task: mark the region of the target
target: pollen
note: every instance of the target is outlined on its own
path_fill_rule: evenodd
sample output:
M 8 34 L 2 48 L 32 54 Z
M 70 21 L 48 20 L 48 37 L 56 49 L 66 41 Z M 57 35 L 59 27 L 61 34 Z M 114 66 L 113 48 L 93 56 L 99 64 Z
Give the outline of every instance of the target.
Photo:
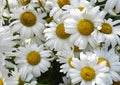
M 30 27 L 36 24 L 36 20 L 37 20 L 35 15 L 31 12 L 29 11 L 25 11 L 27 12 L 22 13 L 20 17 L 20 22 L 25 26 Z
M 80 11 L 83 11 L 84 7 L 83 8 L 82 6 L 78 8 Z
M 89 67 L 84 67 L 83 69 L 82 67 L 80 74 L 83 80 L 84 79 L 86 81 L 90 81 L 94 79 L 96 75 L 95 70 L 93 68 Z
M 78 22 L 77 26 L 77 30 L 78 30 L 80 34 L 87 36 L 91 34 L 94 30 L 94 25 L 90 20 L 86 19 L 82 19 Z
M 58 0 L 57 2 L 60 8 L 61 8 L 65 5 L 70 5 L 70 0 Z
M 102 27 L 100 31 L 101 32 L 105 34 L 111 34 L 112 32 L 112 28 L 110 24 L 108 23 L 104 23 L 103 22 Z
M 38 64 L 41 60 L 41 57 L 39 53 L 35 51 L 30 51 L 32 52 L 28 53 L 27 58 L 26 58 L 28 63 L 31 65 L 33 65 L 33 66 Z
M 74 68 L 71 63 L 72 61 L 72 57 L 68 58 L 67 62 L 68 60 L 68 64 L 70 68 Z
M 70 37 L 70 34 L 66 33 L 64 28 L 64 24 L 62 23 L 58 25 L 56 29 L 56 34 L 59 38 L 64 39 L 66 39 Z
M 22 6 L 24 6 L 30 3 L 32 1 L 30 0 L 19 0 Z
M 104 58 L 99 58 L 97 64 L 100 64 L 102 62 L 106 62 L 106 66 L 109 67 L 110 67 L 110 64 L 108 60 Z
M 0 77 L 0 85 L 4 85 L 3 82 L 3 81 Z

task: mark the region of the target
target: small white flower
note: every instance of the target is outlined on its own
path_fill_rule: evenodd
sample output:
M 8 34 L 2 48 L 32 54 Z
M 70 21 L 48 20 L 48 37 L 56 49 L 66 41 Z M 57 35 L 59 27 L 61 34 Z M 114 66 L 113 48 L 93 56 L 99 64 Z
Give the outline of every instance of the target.
M 58 19 L 53 21 L 47 25 L 48 27 L 48 28 L 44 30 L 46 41 L 47 39 L 46 44 L 46 45 L 50 47 L 51 49 L 55 49 L 56 51 L 61 50 L 67 47 L 71 47 L 72 45 L 69 40 L 70 38 L 70 34 L 69 34 L 65 32 L 65 28 L 64 25 L 63 20 L 58 18 Z
M 38 77 L 42 75 L 40 74 L 43 73 L 47 71 L 50 66 L 50 63 L 49 58 L 51 55 L 51 51 L 46 49 L 44 49 L 43 45 L 37 46 L 37 44 L 29 44 L 31 45 L 27 45 L 24 47 L 19 47 L 19 51 L 18 51 L 15 53 L 16 57 L 15 61 L 18 65 L 19 72 L 20 70 L 21 72 L 25 69 L 29 69 L 25 72 L 26 74 L 30 72 L 34 77 Z
M 99 11 L 99 7 L 95 7 L 93 8 L 88 8 L 84 9 L 81 13 L 81 11 L 77 9 L 74 9 L 70 11 L 71 17 L 66 19 L 64 22 L 65 26 L 65 32 L 71 34 L 70 39 L 70 40 L 73 44 L 77 46 L 81 49 L 85 49 L 89 43 L 93 48 L 97 46 L 98 44 L 95 39 L 94 37 L 94 33 L 96 29 L 96 27 L 100 26 L 100 25 L 103 20 L 103 18 L 102 18 L 104 14 L 103 13 Z
M 97 57 L 93 55 L 89 55 L 89 56 L 82 53 L 80 53 L 80 60 L 76 58 L 73 58 L 73 61 L 71 62 L 74 67 L 75 68 L 71 68 L 70 71 L 70 76 L 73 84 L 81 83 L 79 84 L 82 85 L 96 85 L 94 84 L 101 85 L 110 85 L 110 83 L 108 84 L 106 84 L 108 80 L 106 78 L 109 76 L 105 75 L 105 72 L 107 72 L 110 70 L 106 67 L 106 63 L 104 62 L 100 64 L 97 64 Z
M 97 41 L 100 42 L 105 42 L 105 46 L 109 46 L 111 43 L 112 47 L 115 47 L 115 45 L 120 44 L 120 37 L 119 39 L 120 32 L 120 28 L 119 30 L 120 26 L 120 25 L 115 25 L 119 23 L 120 23 L 120 20 L 116 20 L 114 21 L 111 19 L 107 19 L 109 20 L 104 20 L 103 24 L 102 22 L 100 29 L 99 27 L 98 30 L 94 36 L 95 36 Z
M 17 19 L 10 24 L 10 29 L 13 33 L 16 32 L 20 33 L 21 37 L 25 38 L 29 38 L 35 36 L 39 37 L 40 35 L 41 37 L 44 27 L 44 23 L 43 19 L 42 19 L 44 15 L 41 14 L 43 13 L 38 14 L 33 8 L 30 7 L 26 8 L 22 9 L 24 8 L 17 8 L 13 10 L 12 9 L 11 19 Z

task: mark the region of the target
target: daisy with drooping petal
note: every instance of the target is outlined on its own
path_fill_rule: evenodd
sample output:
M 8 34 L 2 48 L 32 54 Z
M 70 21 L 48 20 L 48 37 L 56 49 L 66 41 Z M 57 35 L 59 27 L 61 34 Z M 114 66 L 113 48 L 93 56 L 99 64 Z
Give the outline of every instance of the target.
M 100 85 L 110 85 L 110 83 L 106 84 L 107 80 L 106 78 L 109 76 L 105 75 L 105 72 L 107 72 L 110 70 L 106 67 L 106 63 L 104 62 L 100 63 L 102 64 L 97 64 L 97 57 L 96 59 L 95 55 L 90 55 L 88 56 L 82 53 L 80 53 L 80 60 L 76 58 L 73 58 L 73 61 L 71 63 L 74 67 L 75 68 L 71 68 L 70 71 L 70 75 L 72 83 L 75 84 L 80 83 L 80 85 L 97 85 L 95 84 Z M 92 57 L 89 57 L 90 56 Z
M 64 22 L 65 26 L 65 32 L 71 34 L 70 39 L 71 42 L 75 45 L 82 49 L 85 49 L 88 44 L 89 44 L 93 47 L 96 47 L 98 44 L 95 39 L 94 36 L 93 37 L 95 31 L 98 26 L 100 26 L 100 25 L 103 20 L 104 12 L 100 12 L 99 9 L 99 7 L 95 7 L 93 8 L 88 8 L 84 9 L 81 13 L 78 9 L 75 9 L 70 11 L 71 17 L 66 19 Z
M 107 19 L 109 20 L 105 20 L 101 25 L 99 29 L 98 27 L 99 32 L 98 30 L 95 35 L 97 41 L 100 42 L 105 42 L 105 46 L 109 46 L 111 43 L 112 47 L 115 47 L 115 45 L 120 44 L 120 37 L 119 39 L 120 33 L 120 28 L 119 30 L 120 26 L 120 25 L 115 25 L 119 23 L 120 23 L 120 20 L 116 20 L 114 21 L 111 19 Z
M 43 73 L 47 71 L 50 66 L 50 63 L 49 58 L 51 55 L 51 51 L 46 49 L 44 49 L 43 45 L 37 46 L 37 44 L 32 44 L 28 45 L 24 47 L 19 47 L 19 50 L 15 53 L 16 57 L 15 61 L 18 66 L 19 69 L 18 70 L 22 72 L 23 70 L 27 68 L 28 72 L 26 72 L 26 74 L 29 72 L 31 72 L 31 73 L 34 77 L 38 77 L 42 75 L 40 74 Z
M 24 8 L 23 10 L 23 8 L 19 8 L 12 10 L 11 19 L 17 19 L 11 23 L 10 26 L 11 29 L 10 30 L 14 33 L 15 32 L 19 32 L 22 37 L 25 38 L 29 38 L 35 36 L 39 36 L 37 37 L 41 36 L 42 33 L 44 28 L 44 23 L 43 19 L 42 19 L 44 15 L 41 14 L 43 13 L 38 14 L 33 8 L 29 7 L 28 8 Z
M 96 49 L 94 52 L 95 55 L 98 56 L 98 63 L 97 61 L 98 64 L 104 61 L 106 61 L 106 65 L 109 69 L 108 75 L 109 74 L 111 79 L 116 82 L 119 81 L 120 81 L 120 73 L 119 75 L 120 71 L 120 66 L 119 57 L 116 53 L 115 55 L 114 49 L 110 49 L 109 51 L 106 49 Z
M 69 76 L 69 72 L 68 74 L 69 68 L 73 68 L 72 64 L 71 66 L 72 58 L 74 57 L 74 53 L 73 52 L 70 48 L 66 48 L 66 49 L 61 50 L 63 51 L 58 51 L 56 55 L 58 56 L 57 62 L 58 61 L 60 63 L 61 63 L 60 69 L 61 67 L 60 72 L 63 72 L 65 74 L 66 72 L 68 77 Z
M 61 19 L 57 18 L 59 19 L 53 21 L 47 25 L 48 27 L 48 28 L 44 30 L 46 41 L 47 39 L 46 44 L 46 45 L 50 47 L 51 49 L 55 49 L 56 51 L 61 50 L 67 47 L 71 47 L 72 45 L 69 40 L 70 36 L 70 34 L 66 33 L 65 30 L 64 24 L 62 19 L 60 18 Z

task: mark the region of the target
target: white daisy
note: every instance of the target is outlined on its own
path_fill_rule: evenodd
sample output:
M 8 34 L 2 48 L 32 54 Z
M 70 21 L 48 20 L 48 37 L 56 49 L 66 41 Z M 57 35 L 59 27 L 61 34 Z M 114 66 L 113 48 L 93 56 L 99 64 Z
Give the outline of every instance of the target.
M 98 27 L 99 32 L 98 30 L 96 33 L 98 34 L 95 34 L 96 40 L 99 42 L 105 42 L 105 45 L 108 46 L 111 44 L 113 48 L 114 47 L 115 47 L 116 44 L 120 44 L 120 37 L 119 39 L 120 32 L 120 28 L 119 30 L 120 26 L 120 25 L 115 25 L 119 23 L 120 23 L 120 20 L 116 20 L 114 21 L 111 19 L 107 19 L 109 20 L 104 20 L 104 21 L 99 29 Z
M 69 72 L 68 74 L 69 68 L 73 68 L 72 64 L 71 66 L 72 59 L 74 56 L 74 55 L 73 51 L 69 48 L 65 49 L 61 50 L 63 51 L 58 51 L 56 55 L 58 56 L 58 57 L 57 61 L 61 64 L 60 69 L 61 67 L 60 72 L 63 72 L 65 74 L 66 72 L 68 77 L 69 76 Z
M 44 30 L 46 41 L 47 39 L 46 44 L 46 45 L 50 47 L 51 49 L 55 49 L 56 51 L 61 50 L 67 47 L 71 47 L 72 45 L 69 40 L 70 36 L 71 35 L 65 32 L 65 28 L 64 25 L 63 20 L 58 18 L 58 19 L 53 21 L 47 25 L 48 27 L 48 28 Z
M 82 49 L 85 49 L 88 44 L 89 44 L 93 47 L 96 47 L 98 45 L 93 35 L 94 35 L 94 33 L 96 29 L 96 27 L 98 27 L 101 23 L 103 20 L 104 13 L 99 11 L 99 7 L 93 7 L 95 8 L 91 8 L 87 9 L 89 8 L 84 9 L 81 13 L 78 9 L 75 9 L 70 11 L 71 17 L 66 19 L 64 22 L 65 26 L 65 32 L 71 34 L 70 39 L 71 42 L 75 45 Z
M 104 61 L 106 61 L 106 65 L 109 69 L 108 75 L 109 74 L 111 79 L 116 82 L 116 81 L 120 81 L 120 75 L 119 74 L 120 70 L 120 66 L 119 57 L 116 53 L 115 55 L 114 49 L 110 49 L 109 51 L 106 49 L 96 49 L 94 52 L 97 57 L 98 55 L 98 63 L 100 63 Z
M 113 12 L 112 11 L 114 8 L 115 6 L 115 12 L 118 13 L 120 12 L 120 0 L 107 0 L 105 6 L 105 10 L 109 12 Z
M 95 84 L 100 85 L 110 85 L 110 83 L 106 84 L 108 80 L 106 78 L 109 76 L 105 75 L 105 72 L 107 72 L 110 70 L 106 67 L 106 63 L 104 62 L 100 64 L 97 64 L 97 59 L 94 55 L 90 55 L 88 56 L 82 53 L 80 53 L 80 60 L 76 58 L 73 58 L 73 61 L 71 63 L 74 67 L 75 68 L 71 68 L 70 71 L 70 76 L 73 84 L 76 84 L 80 82 L 80 85 L 97 85 Z
M 15 21 L 13 21 L 10 25 L 11 30 L 14 34 L 14 32 L 19 32 L 22 37 L 25 38 L 23 37 L 28 38 L 35 36 L 34 35 L 39 37 L 40 35 L 41 37 L 44 27 L 44 23 L 43 19 L 42 19 L 44 15 L 41 14 L 43 13 L 38 14 L 34 9 L 29 6 L 28 8 L 24 8 L 23 10 L 23 8 L 19 8 L 12 10 L 11 19 L 15 19 Z
M 19 50 L 15 53 L 16 57 L 15 61 L 17 65 L 18 64 L 19 71 L 23 71 L 24 69 L 28 69 L 26 73 L 31 72 L 31 73 L 34 77 L 38 77 L 42 75 L 40 74 L 43 73 L 47 71 L 50 66 L 49 58 L 51 55 L 51 51 L 46 49 L 44 49 L 43 45 L 37 46 L 37 44 L 30 44 L 32 45 L 27 45 L 24 47 L 19 47 Z

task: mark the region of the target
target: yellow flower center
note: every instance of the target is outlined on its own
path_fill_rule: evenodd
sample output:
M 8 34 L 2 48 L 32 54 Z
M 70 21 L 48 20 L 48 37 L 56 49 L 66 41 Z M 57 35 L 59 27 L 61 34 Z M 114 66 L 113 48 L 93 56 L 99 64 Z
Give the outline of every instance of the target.
M 32 1 L 30 0 L 19 0 L 22 6 L 24 6 L 30 3 Z
M 120 81 L 116 82 L 113 82 L 113 85 L 120 85 Z
M 35 51 L 30 51 L 32 52 L 28 53 L 27 58 L 26 58 L 28 63 L 31 65 L 33 65 L 33 66 L 38 64 L 41 60 L 41 57 L 39 53 Z
M 56 29 L 56 34 L 59 38 L 64 39 L 66 39 L 70 37 L 70 34 L 65 33 L 64 24 L 62 23 L 58 25 Z
M 96 75 L 95 70 L 93 68 L 89 67 L 84 67 L 83 69 L 82 67 L 80 74 L 82 78 L 86 81 L 90 81 L 94 79 Z
M 80 11 L 83 11 L 84 7 L 83 8 L 82 6 L 78 8 Z
M 101 30 L 99 31 L 105 34 L 109 34 L 112 33 L 112 28 L 110 24 L 108 23 L 103 23 L 102 26 Z
M 110 67 L 110 64 L 108 60 L 104 58 L 99 58 L 97 64 L 100 64 L 102 62 L 106 62 L 106 66 L 109 67 Z
M 29 11 L 25 11 L 27 12 L 22 13 L 20 17 L 20 20 L 23 25 L 29 27 L 33 26 L 36 22 L 36 20 L 37 20 L 35 15 L 31 12 Z
M 70 68 L 74 68 L 71 63 L 72 61 L 72 57 L 68 58 L 67 62 L 68 60 L 68 64 Z
M 81 52 L 81 50 L 79 49 L 80 48 L 74 45 L 74 52 Z
M 57 2 L 60 8 L 61 8 L 65 5 L 70 5 L 70 0 L 58 0 Z
M 91 34 L 94 30 L 94 25 L 90 20 L 86 19 L 82 19 L 78 22 L 77 26 L 77 30 L 78 30 L 80 34 L 87 36 Z
M 2 78 L 0 78 L 0 85 L 4 85 L 3 82 Z

